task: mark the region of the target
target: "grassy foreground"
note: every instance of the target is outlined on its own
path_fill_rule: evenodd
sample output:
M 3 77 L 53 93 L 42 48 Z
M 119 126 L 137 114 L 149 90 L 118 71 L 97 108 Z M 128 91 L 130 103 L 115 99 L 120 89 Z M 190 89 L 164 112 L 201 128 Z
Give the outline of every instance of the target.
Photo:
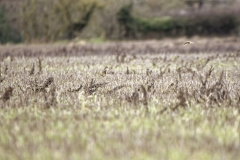
M 0 110 L 0 159 L 23 160 L 37 159 L 41 160 L 64 159 L 97 159 L 102 160 L 109 159 L 150 160 L 154 159 L 173 160 L 235 160 L 240 158 L 240 114 L 239 110 L 240 100 L 239 64 L 240 56 L 237 52 L 220 52 L 214 53 L 210 52 L 196 53 L 187 51 L 183 53 L 163 53 L 155 54 L 156 50 L 145 45 L 145 50 L 140 50 L 134 45 L 129 48 L 123 45 L 118 45 L 111 47 L 103 48 L 100 44 L 98 47 L 74 46 L 57 48 L 50 50 L 44 48 L 38 49 L 20 48 L 22 49 L 11 48 L 6 51 L 2 49 L 1 57 Z

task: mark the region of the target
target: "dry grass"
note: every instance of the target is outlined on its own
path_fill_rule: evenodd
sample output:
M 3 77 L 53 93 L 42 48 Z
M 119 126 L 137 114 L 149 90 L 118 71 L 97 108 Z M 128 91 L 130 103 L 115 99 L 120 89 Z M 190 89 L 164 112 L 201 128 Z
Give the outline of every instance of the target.
M 239 158 L 240 140 L 240 117 L 239 112 L 240 98 L 239 67 L 240 55 L 237 49 L 239 40 L 235 39 L 228 43 L 225 41 L 206 47 L 209 42 L 199 41 L 200 46 L 190 45 L 183 48 L 180 40 L 173 41 L 174 46 L 164 46 L 167 41 L 160 42 L 158 47 L 156 42 L 132 42 L 126 43 L 77 46 L 78 45 L 64 46 L 7 47 L 1 47 L 0 102 L 0 124 L 1 128 L 0 143 L 0 159 L 149 159 L 235 159 Z M 165 48 L 169 53 L 162 52 Z M 218 47 L 223 49 L 213 50 Z

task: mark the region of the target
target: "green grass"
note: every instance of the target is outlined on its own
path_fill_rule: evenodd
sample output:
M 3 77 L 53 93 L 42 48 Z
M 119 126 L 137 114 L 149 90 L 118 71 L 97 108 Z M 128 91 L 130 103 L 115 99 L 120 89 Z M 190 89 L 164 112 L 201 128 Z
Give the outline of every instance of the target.
M 217 159 L 237 159 L 239 156 L 239 124 L 240 120 L 238 110 L 232 108 L 228 108 L 223 110 L 217 109 L 212 109 L 204 110 L 200 108 L 194 108 L 187 111 L 183 110 L 176 113 L 168 113 L 164 115 L 159 115 L 153 112 L 148 115 L 144 115 L 141 109 L 128 108 L 117 106 L 112 106 L 106 109 L 96 107 L 82 109 L 80 105 L 78 108 L 52 108 L 47 110 L 35 107 L 8 109 L 2 109 L 0 122 L 1 128 L 1 133 L 0 137 L 1 147 L 0 146 L 1 159 L 173 159 L 182 160 L 191 159 L 208 160 Z
M 4 103 L 0 99 L 0 159 L 23 160 L 41 159 L 48 160 L 57 159 L 61 160 L 70 159 L 95 159 L 104 160 L 108 159 L 131 160 L 153 160 L 157 159 L 170 160 L 237 160 L 240 156 L 240 117 L 238 103 L 238 92 L 240 85 L 238 81 L 239 57 L 231 58 L 221 55 L 217 57 L 208 53 L 200 55 L 190 54 L 171 54 L 164 60 L 165 55 L 145 54 L 133 56 L 128 53 L 123 61 L 117 62 L 116 55 L 89 54 L 85 56 L 81 55 L 76 57 L 66 56 L 54 57 L 40 56 L 42 63 L 42 73 L 38 73 L 39 68 L 37 57 L 20 57 L 13 55 L 13 60 L 4 56 L 1 62 L 1 77 L 5 79 L 1 83 L 0 93 L 2 97 L 9 85 L 14 88 L 12 96 Z M 220 83 L 224 86 L 219 90 L 209 91 L 210 95 L 201 91 L 201 83 L 199 76 L 205 77 L 212 65 L 214 69 L 207 81 L 207 90 L 219 80 L 220 74 L 224 69 L 224 75 Z M 45 88 L 46 92 L 42 91 L 34 91 L 34 87 L 40 87 L 48 77 L 54 77 L 54 82 Z M 91 90 L 90 85 L 91 78 L 95 80 L 94 84 L 107 83 L 101 86 L 92 94 L 86 91 L 87 85 Z M 148 106 L 144 105 L 142 92 L 138 89 L 141 84 L 146 88 Z M 222 95 L 224 90 L 228 96 L 215 100 L 211 100 L 211 95 L 216 98 L 218 94 Z M 105 76 L 98 75 L 106 65 L 110 68 Z M 109 91 L 119 85 L 127 85 L 110 94 Z M 33 63 L 35 66 L 34 75 L 28 75 Z M 139 95 L 139 99 L 134 99 L 130 97 L 136 91 Z M 187 71 L 190 64 L 193 71 L 197 74 L 191 78 L 193 72 Z M 182 99 L 178 96 L 182 91 L 185 101 L 181 104 Z M 147 89 L 153 81 L 155 85 L 151 91 Z M 72 91 L 81 85 L 84 86 L 78 91 Z M 73 52 L 73 47 L 64 52 Z M 162 74 L 166 67 L 171 69 Z M 212 56 L 206 65 L 206 59 Z M 152 73 L 146 73 L 147 67 Z M 126 74 L 127 66 L 130 73 Z M 4 71 L 7 65 L 9 70 Z M 61 54 L 59 50 L 55 54 Z M 196 56 L 202 57 L 198 60 Z M 28 52 L 35 52 L 34 49 Z M 197 92 L 194 98 L 194 91 Z M 166 108 L 166 112 L 161 112 Z M 170 87 L 171 82 L 174 86 Z M 172 109 L 177 106 L 176 110 Z

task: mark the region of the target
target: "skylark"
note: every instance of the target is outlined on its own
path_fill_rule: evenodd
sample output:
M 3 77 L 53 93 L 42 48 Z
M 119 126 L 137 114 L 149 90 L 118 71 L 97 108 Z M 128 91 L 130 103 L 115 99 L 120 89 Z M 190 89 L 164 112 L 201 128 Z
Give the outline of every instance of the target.
M 192 44 L 194 43 L 190 41 L 186 41 L 184 44 L 184 46 L 187 45 Z

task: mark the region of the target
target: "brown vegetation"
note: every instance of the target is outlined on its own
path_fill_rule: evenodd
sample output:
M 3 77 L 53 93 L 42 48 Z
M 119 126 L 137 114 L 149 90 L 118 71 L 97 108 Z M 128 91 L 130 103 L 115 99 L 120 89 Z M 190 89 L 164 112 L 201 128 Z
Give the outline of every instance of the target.
M 190 45 L 184 46 L 185 39 L 159 41 L 110 43 L 106 44 L 90 44 L 80 45 L 76 44 L 62 45 L 37 45 L 5 46 L 0 47 L 0 126 L 1 133 L 0 142 L 1 158 L 6 159 L 47 159 L 129 159 L 133 160 L 146 159 L 177 159 L 181 160 L 190 159 L 227 159 L 234 160 L 239 158 L 240 138 L 240 116 L 239 111 L 240 99 L 239 66 L 240 62 L 239 39 L 235 38 L 221 39 L 196 39 L 191 39 L 194 43 Z
M 160 102 L 159 111 L 161 113 L 167 109 L 175 110 L 181 107 L 186 108 L 200 104 L 205 107 L 222 106 L 228 105 L 238 107 L 239 103 L 237 73 L 234 72 L 235 65 L 231 66 L 232 61 L 237 62 L 239 56 L 238 45 L 239 39 L 234 38 L 230 39 L 224 39 L 224 42 L 219 39 L 219 43 L 214 44 L 213 40 L 196 42 L 188 47 L 184 47 L 180 40 L 158 42 L 144 43 L 121 44 L 91 45 L 80 46 L 76 45 L 71 46 L 51 47 L 45 50 L 37 47 L 1 48 L 1 83 L 4 88 L 9 88 L 1 91 L 3 101 L 10 101 L 9 106 L 27 106 L 35 104 L 41 105 L 44 100 L 47 106 L 78 105 L 82 103 L 78 96 L 81 91 L 86 96 L 96 96 L 102 99 L 109 98 L 115 99 L 117 103 L 122 104 L 129 103 L 137 106 L 141 104 L 149 108 L 154 102 L 151 100 L 156 99 Z M 229 67 L 220 69 L 222 64 Z M 203 52 L 208 53 L 203 55 L 197 55 Z M 170 46 L 165 46 L 165 42 L 169 43 Z M 76 59 L 70 58 L 78 56 Z M 221 49 L 224 53 L 219 52 Z M 230 76 L 235 78 L 227 78 Z

